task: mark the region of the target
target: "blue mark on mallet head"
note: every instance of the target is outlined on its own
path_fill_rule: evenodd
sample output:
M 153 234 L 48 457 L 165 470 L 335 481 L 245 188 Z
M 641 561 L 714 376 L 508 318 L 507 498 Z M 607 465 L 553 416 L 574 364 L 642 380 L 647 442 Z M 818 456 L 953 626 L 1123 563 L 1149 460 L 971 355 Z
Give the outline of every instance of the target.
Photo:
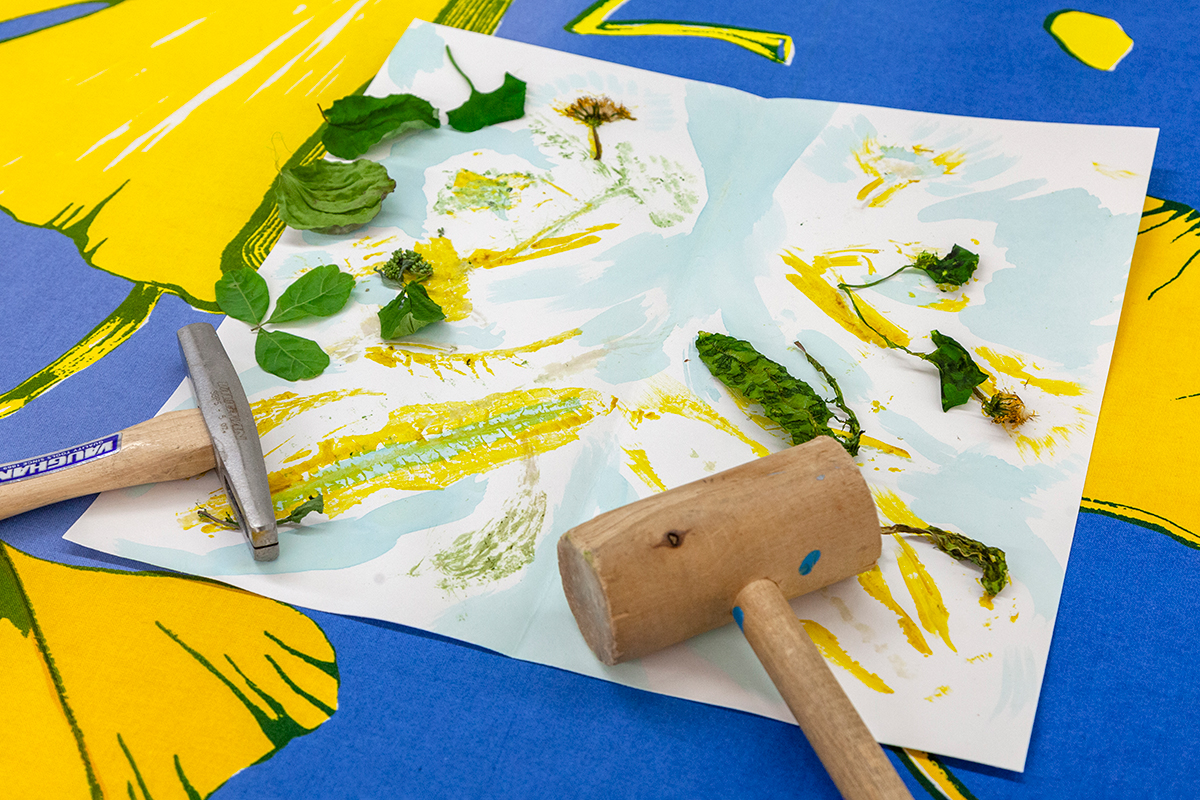
M 808 575 L 812 570 L 821 556 L 821 552 L 818 550 L 813 550 L 805 557 L 799 567 L 799 571 L 801 575 Z
M 740 606 L 735 606 L 732 610 L 732 615 L 740 630 L 743 629 L 744 613 Z

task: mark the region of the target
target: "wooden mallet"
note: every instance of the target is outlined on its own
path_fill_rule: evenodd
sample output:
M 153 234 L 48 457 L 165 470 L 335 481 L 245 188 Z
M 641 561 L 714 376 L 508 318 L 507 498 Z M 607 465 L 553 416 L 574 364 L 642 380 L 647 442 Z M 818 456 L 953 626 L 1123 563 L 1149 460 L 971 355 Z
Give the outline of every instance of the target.
M 602 662 L 611 665 L 642 656 L 736 620 L 844 798 L 911 798 L 909 792 L 855 710 L 790 607 L 788 600 L 870 569 L 881 553 L 880 528 L 871 494 L 850 455 L 831 437 L 820 438 L 603 514 L 564 533 L 558 544 L 559 567 L 566 596 L 586 641 Z

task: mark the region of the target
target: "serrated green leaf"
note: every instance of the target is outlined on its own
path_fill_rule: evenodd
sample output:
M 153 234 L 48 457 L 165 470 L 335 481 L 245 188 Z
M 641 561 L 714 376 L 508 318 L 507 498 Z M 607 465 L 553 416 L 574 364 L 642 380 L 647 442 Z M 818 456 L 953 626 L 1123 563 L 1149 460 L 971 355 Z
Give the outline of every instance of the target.
M 265 316 L 269 306 L 269 291 L 265 280 L 253 269 L 249 267 L 225 272 L 215 285 L 215 294 L 217 303 L 223 313 L 238 320 L 254 325 L 260 324 Z
M 324 502 L 323 495 L 319 490 L 316 495 L 310 498 L 300 505 L 292 510 L 288 515 L 276 521 L 278 525 L 289 524 L 297 524 L 306 516 L 310 513 L 324 513 Z
M 362 155 L 378 142 L 412 131 L 441 127 L 437 110 L 427 101 L 410 94 L 396 94 L 381 98 L 358 95 L 351 95 L 338 100 L 326 111 L 322 112 L 328 124 L 321 139 L 327 151 L 340 158 L 352 159 Z
M 465 103 L 447 114 L 449 125 L 460 132 L 473 132 L 489 125 L 520 118 L 524 115 L 524 106 L 527 83 L 506 72 L 502 85 L 497 89 L 488 93 L 481 93 L 475 88 L 473 83 L 458 66 L 447 46 L 446 52 L 454 68 L 467 82 L 471 90 L 471 94 Z
M 938 284 L 956 288 L 969 281 L 978 265 L 979 256 L 955 244 L 948 255 L 940 259 L 930 253 L 921 253 L 912 266 L 923 271 Z
M 275 181 L 274 190 L 281 219 L 290 227 L 330 234 L 346 233 L 372 220 L 380 212 L 384 198 L 397 186 L 382 165 L 366 159 L 361 159 L 348 163 L 320 160 L 309 164 L 281 170 Z
M 429 297 L 425 288 L 418 283 L 410 282 L 393 300 L 378 312 L 382 338 L 393 339 L 409 335 L 432 323 L 445 319 L 444 313 L 441 307 Z
M 259 366 L 267 372 L 290 381 L 304 380 L 315 377 L 323 372 L 330 362 L 329 356 L 314 341 L 284 332 L 259 330 L 255 345 L 255 355 Z
M 286 289 L 278 301 L 274 312 L 268 322 L 272 324 L 315 316 L 326 317 L 336 313 L 346 304 L 355 283 L 354 276 L 342 271 L 336 265 L 322 265 L 301 276 Z
M 936 347 L 935 352 L 928 354 L 918 354 L 921 358 L 934 364 L 938 369 L 941 381 L 941 396 L 943 411 L 964 403 L 970 398 L 975 387 L 986 380 L 988 376 L 975 363 L 966 349 L 950 337 L 946 336 L 935 330 L 931 334 L 931 338 Z
M 783 366 L 758 353 L 750 343 L 719 333 L 699 332 L 696 343 L 700 358 L 714 376 L 729 388 L 740 393 L 749 400 L 762 405 L 764 414 L 790 434 L 794 445 L 806 442 L 821 435 L 834 436 L 828 424 L 833 415 L 826 402 L 805 382 L 791 376 Z M 852 442 L 838 441 L 855 455 L 860 432 L 856 431 Z

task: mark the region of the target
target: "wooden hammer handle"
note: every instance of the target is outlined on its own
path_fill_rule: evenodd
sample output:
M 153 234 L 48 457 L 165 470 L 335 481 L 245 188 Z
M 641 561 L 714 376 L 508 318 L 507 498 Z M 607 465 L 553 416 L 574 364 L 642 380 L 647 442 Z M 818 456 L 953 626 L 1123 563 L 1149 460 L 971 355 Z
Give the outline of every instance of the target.
M 768 579 L 759 579 L 745 586 L 737 596 L 743 633 L 799 723 L 807 738 L 843 796 L 849 800 L 864 798 L 912 798 L 910 793 L 846 696 L 777 584 Z
M 210 436 L 199 411 L 192 409 L 170 412 L 122 430 L 120 449 L 99 459 L 27 478 L 0 486 L 0 520 L 59 501 L 113 489 L 194 476 L 215 467 L 215 456 Z

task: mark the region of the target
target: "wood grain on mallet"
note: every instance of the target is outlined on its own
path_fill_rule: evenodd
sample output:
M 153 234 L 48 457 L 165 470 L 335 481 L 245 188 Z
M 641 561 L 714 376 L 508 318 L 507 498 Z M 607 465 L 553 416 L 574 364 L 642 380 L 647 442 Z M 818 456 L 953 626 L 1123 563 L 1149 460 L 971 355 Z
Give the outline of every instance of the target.
M 212 442 L 199 410 L 190 409 L 167 413 L 122 430 L 121 450 L 97 460 L 19 481 L 0 489 L 0 519 L 63 500 L 114 489 L 191 477 L 216 467 Z

